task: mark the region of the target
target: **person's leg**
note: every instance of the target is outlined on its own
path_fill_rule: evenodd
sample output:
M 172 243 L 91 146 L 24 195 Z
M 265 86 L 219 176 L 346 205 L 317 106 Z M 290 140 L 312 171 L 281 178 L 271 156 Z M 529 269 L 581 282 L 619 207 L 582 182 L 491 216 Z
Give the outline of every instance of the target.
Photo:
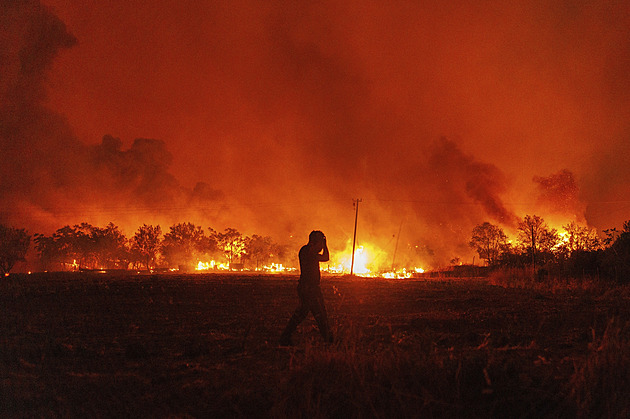
M 324 303 L 323 295 L 320 288 L 312 296 L 311 303 L 310 301 L 311 310 L 318 325 L 321 334 L 323 338 L 326 342 L 332 342 L 332 335 L 330 331 L 326 309 Z
M 307 305 L 300 295 L 300 301 L 299 305 L 293 314 L 281 336 L 280 340 L 280 344 L 284 346 L 288 346 L 292 345 L 292 340 L 291 338 L 297 327 L 308 315 L 309 309 Z

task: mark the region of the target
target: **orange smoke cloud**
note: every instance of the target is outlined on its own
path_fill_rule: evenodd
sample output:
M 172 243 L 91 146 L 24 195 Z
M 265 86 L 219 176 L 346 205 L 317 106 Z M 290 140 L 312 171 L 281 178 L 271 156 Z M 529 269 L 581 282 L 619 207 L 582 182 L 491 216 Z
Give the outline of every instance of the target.
M 10 57 L 2 69 L 2 110 L 3 182 L 3 218 L 41 228 L 79 221 L 116 222 L 132 229 L 143 222 L 193 221 L 220 229 L 229 226 L 299 244 L 312 228 L 322 229 L 342 249 L 354 226 L 351 198 L 363 197 L 360 236 L 391 253 L 400 229 L 401 258 L 429 258 L 437 265 L 454 256 L 472 254 L 467 245 L 473 226 L 487 220 L 508 228 L 526 213 L 574 214 L 600 229 L 618 225 L 626 218 L 630 173 L 627 163 L 630 104 L 630 6 L 605 2 L 574 4 L 540 2 L 415 2 L 404 3 L 322 2 L 315 4 L 249 1 L 184 3 L 168 0 L 70 4 L 64 1 L 45 0 L 46 7 L 33 0 L 2 6 L 3 57 Z M 540 177 L 566 168 L 573 178 L 563 205 L 552 200 L 557 179 Z

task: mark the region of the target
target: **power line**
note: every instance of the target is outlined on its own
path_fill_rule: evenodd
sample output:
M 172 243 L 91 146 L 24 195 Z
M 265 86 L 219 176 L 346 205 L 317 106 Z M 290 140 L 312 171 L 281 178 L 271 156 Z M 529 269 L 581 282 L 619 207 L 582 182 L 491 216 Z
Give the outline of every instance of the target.
M 94 215 L 106 215 L 111 213 L 126 214 L 124 213 L 163 212 L 204 211 L 212 211 L 237 208 L 252 208 L 295 207 L 309 205 L 323 204 L 337 202 L 347 202 L 347 199 L 337 199 L 335 200 L 320 200 L 288 202 L 266 202 L 216 203 L 212 205 L 161 206 L 100 206 L 96 205 L 88 207 L 81 207 L 75 206 L 69 207 L 33 206 L 33 209 L 50 214 L 59 215 L 79 215 L 83 214 Z M 24 209 L 9 208 L 5 207 L 0 209 L 0 214 L 20 214 L 24 213 Z
M 151 213 L 185 212 L 190 211 L 210 212 L 240 208 L 284 208 L 347 202 L 347 198 L 339 199 L 296 201 L 291 202 L 283 201 L 231 202 L 216 202 L 209 205 L 169 205 L 147 206 L 104 206 L 96 205 L 87 207 L 73 206 L 41 206 L 33 205 L 34 210 L 43 212 L 40 217 L 52 216 L 97 215 Z M 429 206 L 449 205 L 454 206 L 484 206 L 482 202 L 418 200 L 390 199 L 375 198 L 371 199 L 360 199 L 363 203 L 380 202 L 417 204 Z M 609 205 L 630 204 L 630 200 L 609 200 L 607 201 L 590 201 L 580 202 L 584 205 Z M 0 208 L 0 214 L 9 215 L 23 214 L 25 209 L 5 206 Z M 501 202 L 506 206 L 519 206 L 536 205 L 536 202 Z M 611 209 L 616 212 L 630 208 L 627 205 L 622 208 Z
M 374 199 L 365 199 L 366 202 L 376 201 L 381 202 L 415 203 L 431 205 L 484 205 L 484 202 L 473 202 L 451 201 L 441 201 L 419 200 L 384 199 L 380 198 L 376 198 Z M 588 205 L 589 204 L 630 204 L 630 200 L 616 200 L 614 201 L 580 201 L 580 204 Z M 508 206 L 531 205 L 539 205 L 539 203 L 534 201 L 526 202 L 517 202 L 501 201 L 502 204 Z

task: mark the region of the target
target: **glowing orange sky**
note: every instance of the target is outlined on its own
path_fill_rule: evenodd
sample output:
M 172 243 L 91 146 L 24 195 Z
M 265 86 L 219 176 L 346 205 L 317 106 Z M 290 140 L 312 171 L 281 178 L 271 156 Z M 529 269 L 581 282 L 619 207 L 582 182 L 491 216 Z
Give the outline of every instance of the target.
M 363 234 L 387 244 L 402 222 L 405 240 L 426 244 L 447 258 L 463 251 L 473 226 L 484 221 L 509 224 L 505 217 L 536 213 L 546 217 L 578 217 L 601 229 L 618 226 L 630 216 L 630 166 L 630 7 L 623 2 L 441 2 L 271 2 L 89 1 L 45 0 L 49 13 L 58 17 L 78 42 L 73 47 L 53 49 L 44 77 L 47 109 L 66 118 L 68 134 L 55 134 L 53 139 L 69 135 L 87 147 L 98 146 L 106 133 L 121 139 L 118 150 L 129 150 L 136 137 L 162 140 L 173 161 L 164 163 L 160 177 L 191 191 L 199 181 L 222 196 L 200 220 L 279 237 L 302 236 L 313 228 L 327 229 L 330 237 L 344 242 L 352 231 L 352 198 L 363 197 Z M 579 199 L 570 214 L 553 214 L 554 205 L 542 205 L 540 185 L 531 179 L 555 175 L 565 168 L 573 174 Z M 111 193 L 115 202 L 128 203 L 122 216 L 118 204 L 92 212 L 95 223 L 107 218 L 132 225 L 147 214 L 129 215 L 139 204 Z M 42 207 L 57 222 L 54 196 L 45 205 L 24 193 L 29 208 Z M 65 209 L 74 201 L 66 195 L 61 206 Z M 32 23 L 40 12 L 28 12 Z M 24 7 L 37 10 L 37 1 Z

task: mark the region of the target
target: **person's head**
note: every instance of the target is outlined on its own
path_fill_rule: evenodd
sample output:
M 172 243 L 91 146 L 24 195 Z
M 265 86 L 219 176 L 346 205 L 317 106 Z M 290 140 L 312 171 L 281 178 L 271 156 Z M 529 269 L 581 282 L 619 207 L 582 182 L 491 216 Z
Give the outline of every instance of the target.
M 323 249 L 325 241 L 325 236 L 323 232 L 318 230 L 313 230 L 309 235 L 309 240 L 308 244 L 312 246 L 314 246 L 319 250 Z

